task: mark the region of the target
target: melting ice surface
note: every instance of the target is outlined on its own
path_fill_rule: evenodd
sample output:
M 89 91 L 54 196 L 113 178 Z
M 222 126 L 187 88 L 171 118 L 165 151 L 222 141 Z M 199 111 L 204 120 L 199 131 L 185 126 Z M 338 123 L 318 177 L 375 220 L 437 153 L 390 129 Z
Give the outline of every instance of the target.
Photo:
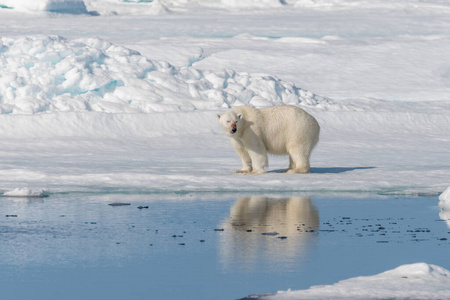
M 296 299 L 295 295 L 308 299 L 312 295 L 319 299 L 329 295 L 351 295 L 355 299 L 387 295 L 392 298 L 408 295 L 412 286 L 418 290 L 417 299 L 442 299 L 449 291 L 448 272 L 433 265 L 450 269 L 450 261 L 448 257 L 449 229 L 439 217 L 434 198 L 382 197 L 335 197 L 295 195 L 248 196 L 244 195 L 228 196 L 187 194 L 183 196 L 139 195 L 64 195 L 45 198 L 0 198 L 0 239 L 0 279 L 3 296 L 9 299 L 235 299 L 258 293 L 262 299 Z M 357 278 L 329 287 L 315 288 L 305 294 L 293 292 L 262 296 L 261 293 L 274 294 L 279 290 L 304 289 L 315 285 L 332 284 L 352 276 Z M 400 269 L 372 277 L 362 278 L 357 276 L 370 276 L 395 268 L 399 265 L 406 265 Z M 124 203 L 129 205 L 107 205 L 113 203 Z M 424 261 L 430 264 L 417 264 Z

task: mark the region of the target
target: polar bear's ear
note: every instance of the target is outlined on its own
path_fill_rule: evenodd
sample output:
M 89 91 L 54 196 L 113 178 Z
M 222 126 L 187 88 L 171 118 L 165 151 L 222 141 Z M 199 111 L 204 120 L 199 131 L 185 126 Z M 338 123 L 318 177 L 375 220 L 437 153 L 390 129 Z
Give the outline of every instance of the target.
M 242 119 L 242 113 L 238 114 L 237 115 L 238 119 Z
M 217 113 L 217 118 L 220 119 L 221 115 L 222 114 Z

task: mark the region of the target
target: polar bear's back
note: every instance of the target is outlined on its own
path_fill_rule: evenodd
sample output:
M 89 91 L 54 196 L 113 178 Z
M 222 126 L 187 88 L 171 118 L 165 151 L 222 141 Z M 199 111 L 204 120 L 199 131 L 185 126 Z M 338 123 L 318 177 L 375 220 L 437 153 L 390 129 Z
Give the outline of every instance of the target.
M 299 147 L 306 151 L 310 152 L 317 142 L 319 134 L 320 128 L 316 120 L 312 116 L 302 109 L 291 105 L 281 105 L 259 109 L 261 121 L 260 125 L 263 130 L 262 135 L 267 151 L 272 154 L 279 155 L 288 154 L 289 150 L 295 149 Z

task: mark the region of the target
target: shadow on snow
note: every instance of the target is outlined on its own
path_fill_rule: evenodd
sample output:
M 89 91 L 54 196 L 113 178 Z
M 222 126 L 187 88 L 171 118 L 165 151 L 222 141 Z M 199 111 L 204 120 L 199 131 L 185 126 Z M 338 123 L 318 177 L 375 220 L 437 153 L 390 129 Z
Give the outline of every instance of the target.
M 376 167 L 330 167 L 326 168 L 318 167 L 312 167 L 310 170 L 311 173 L 324 174 L 336 174 L 348 172 L 358 170 L 374 169 Z M 282 169 L 277 169 L 279 170 L 274 170 L 267 172 L 270 173 L 280 173 L 286 170 Z
M 310 173 L 317 173 L 322 174 L 333 173 L 337 174 L 338 173 L 343 173 L 358 170 L 362 170 L 373 169 L 376 167 L 340 167 L 320 168 L 316 168 L 312 167 L 310 171 L 312 172 Z

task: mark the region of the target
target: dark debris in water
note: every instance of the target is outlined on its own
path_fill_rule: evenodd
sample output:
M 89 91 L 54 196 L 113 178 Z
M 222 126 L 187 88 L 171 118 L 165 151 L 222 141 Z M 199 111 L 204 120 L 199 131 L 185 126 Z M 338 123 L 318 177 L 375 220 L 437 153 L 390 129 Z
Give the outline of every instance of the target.
M 296 229 L 297 234 L 301 235 L 310 234 L 320 235 L 337 234 L 358 238 L 366 238 L 368 242 L 380 244 L 418 242 L 429 242 L 438 240 L 442 243 L 446 243 L 447 239 L 433 234 L 433 230 L 427 227 L 415 226 L 415 218 L 361 218 L 361 219 L 348 216 L 341 216 L 321 222 L 318 226 L 308 226 L 309 224 L 301 222 L 294 225 Z M 292 236 L 282 231 L 267 231 L 260 234 L 264 236 L 275 236 L 280 239 L 285 239 Z M 243 232 L 252 232 L 255 230 L 244 228 Z M 273 226 L 273 224 L 269 224 L 266 226 Z M 284 226 L 286 223 L 279 223 Z
M 107 205 L 115 207 L 118 206 L 129 206 L 132 204 L 128 203 L 118 202 L 113 202 L 115 203 L 110 203 Z
M 244 298 L 238 299 L 241 300 L 255 300 L 264 298 L 265 297 L 272 296 L 275 294 L 270 294 L 267 293 L 263 294 L 258 294 L 250 295 Z
M 393 242 L 401 243 L 408 242 L 429 242 L 436 240 L 441 242 L 445 242 L 449 239 L 438 236 L 429 228 L 425 227 L 415 226 L 414 222 L 415 218 L 395 218 L 377 219 L 344 217 L 340 216 L 321 223 L 320 229 L 316 227 L 316 230 L 310 228 L 307 230 L 298 226 L 296 230 L 302 234 L 310 232 L 317 232 L 317 234 L 331 234 L 335 233 L 340 234 L 344 233 L 352 237 L 363 238 L 368 238 L 379 244 L 385 244 Z
M 280 234 L 277 232 L 264 232 L 266 233 L 262 233 L 262 235 L 267 236 L 275 236 Z
M 260 239 L 294 240 L 308 236 L 323 235 L 339 235 L 339 237 L 346 237 L 356 239 L 360 241 L 377 244 L 379 248 L 398 243 L 420 243 L 446 245 L 450 245 L 450 238 L 442 236 L 447 232 L 440 232 L 430 225 L 430 227 L 426 227 L 418 222 L 413 218 L 360 218 L 353 216 L 342 216 L 337 215 L 313 224 L 308 219 L 296 220 L 290 220 L 280 219 L 278 224 L 274 224 L 270 222 L 262 223 L 252 223 L 241 221 L 242 220 L 230 222 L 226 225 L 218 225 L 223 227 L 213 227 L 199 229 L 202 235 L 193 237 L 182 229 L 177 233 L 171 232 L 158 235 L 158 229 L 147 229 L 152 238 L 157 237 L 163 239 L 172 236 L 174 245 L 184 246 L 191 242 L 190 246 L 205 243 L 205 239 L 210 231 L 224 233 L 231 235 L 235 232 L 245 232 L 247 236 L 256 237 L 252 233 L 256 233 Z M 149 206 L 142 205 L 138 206 L 125 202 L 108 203 L 109 206 L 129 206 L 131 205 L 139 210 L 149 209 Z M 101 227 L 101 223 L 91 222 L 86 222 L 86 224 L 97 225 L 88 230 L 95 230 L 96 227 Z M 158 247 L 158 240 L 150 240 L 148 245 Z M 17 217 L 17 215 L 10 214 L 5 217 Z M 285 228 L 292 226 L 289 230 L 285 230 Z M 162 228 L 160 232 L 166 232 Z M 192 221 L 195 225 L 197 221 Z M 59 215 L 62 217 L 66 215 Z M 280 245 L 285 244 L 281 242 Z

